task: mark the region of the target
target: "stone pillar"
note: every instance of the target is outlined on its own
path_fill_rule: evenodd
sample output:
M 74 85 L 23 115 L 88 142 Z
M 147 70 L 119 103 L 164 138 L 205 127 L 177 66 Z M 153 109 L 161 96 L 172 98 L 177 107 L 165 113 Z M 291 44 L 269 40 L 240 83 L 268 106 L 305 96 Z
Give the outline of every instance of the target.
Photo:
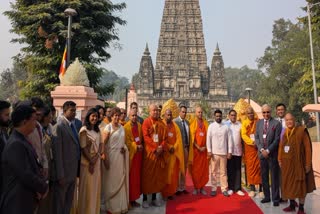
M 97 106 L 95 105 L 100 105 L 104 106 L 104 102 L 99 100 L 98 99 L 97 93 L 94 92 L 93 88 L 85 86 L 57 86 L 54 91 L 51 92 L 51 96 L 53 99 L 53 104 L 56 109 L 57 109 L 58 115 L 58 116 L 62 115 L 63 111 L 62 107 L 65 102 L 68 101 L 72 101 L 76 103 L 77 107 L 77 113 L 76 118 L 80 119 L 83 122 L 87 112 L 90 108 Z

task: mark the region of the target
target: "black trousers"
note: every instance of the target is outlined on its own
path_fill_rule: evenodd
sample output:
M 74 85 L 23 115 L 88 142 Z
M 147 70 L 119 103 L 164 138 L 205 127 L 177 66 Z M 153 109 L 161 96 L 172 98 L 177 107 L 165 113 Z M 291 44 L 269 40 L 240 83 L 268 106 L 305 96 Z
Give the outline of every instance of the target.
M 271 199 L 270 194 L 269 174 L 269 170 L 271 173 L 271 185 L 272 201 L 275 202 L 279 202 L 280 198 L 280 193 L 279 189 L 280 185 L 280 170 L 278 162 L 277 157 L 269 157 L 268 159 L 262 158 L 264 159 L 260 159 L 261 172 L 263 191 L 266 199 Z
M 240 156 L 232 156 L 232 158 L 227 160 L 227 169 L 228 185 L 228 189 L 231 190 L 236 191 L 234 192 L 241 190 L 241 163 L 242 157 Z

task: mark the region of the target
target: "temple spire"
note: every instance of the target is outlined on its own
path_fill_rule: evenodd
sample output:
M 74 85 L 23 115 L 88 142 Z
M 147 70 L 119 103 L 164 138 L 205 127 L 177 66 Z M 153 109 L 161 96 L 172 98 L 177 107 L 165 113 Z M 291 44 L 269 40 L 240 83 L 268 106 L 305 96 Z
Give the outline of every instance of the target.
M 145 55 L 149 56 L 150 54 L 148 46 L 148 43 L 146 43 L 146 47 L 144 52 L 144 56 Z
M 216 45 L 216 48 L 214 52 L 214 55 L 221 55 L 221 51 L 220 53 L 218 42 Z

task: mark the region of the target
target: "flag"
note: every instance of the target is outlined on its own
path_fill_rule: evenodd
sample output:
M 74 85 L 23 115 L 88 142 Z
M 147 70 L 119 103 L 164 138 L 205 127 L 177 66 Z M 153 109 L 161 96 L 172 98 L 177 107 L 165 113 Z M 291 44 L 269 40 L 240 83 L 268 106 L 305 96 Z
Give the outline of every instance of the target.
M 67 61 L 66 63 L 67 57 L 67 45 L 66 43 L 65 48 L 63 54 L 63 55 L 60 67 L 59 75 L 63 75 L 62 76 L 65 74 L 66 70 L 66 65 Z

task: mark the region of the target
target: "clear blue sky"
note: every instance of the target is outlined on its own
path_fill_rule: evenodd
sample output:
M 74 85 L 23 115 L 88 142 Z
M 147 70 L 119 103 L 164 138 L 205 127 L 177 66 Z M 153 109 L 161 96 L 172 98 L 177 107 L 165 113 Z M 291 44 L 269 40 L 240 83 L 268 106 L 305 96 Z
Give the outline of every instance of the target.
M 211 61 L 216 44 L 218 41 L 224 60 L 225 66 L 240 67 L 247 65 L 251 68 L 257 68 L 256 59 L 262 56 L 266 47 L 271 44 L 272 34 L 272 26 L 275 20 L 282 18 L 289 19 L 294 22 L 297 22 L 297 17 L 306 16 L 305 12 L 301 8 L 307 3 L 303 0 L 199 0 L 201 10 L 207 55 L 208 65 L 211 66 Z M 148 43 L 154 66 L 158 43 L 162 14 L 165 0 L 113 0 L 114 3 L 121 2 L 127 2 L 127 8 L 121 13 L 121 17 L 127 20 L 127 25 L 119 27 L 120 44 L 123 46 L 121 50 L 113 48 L 107 50 L 113 56 L 108 62 L 103 64 L 106 69 L 115 71 L 118 75 L 127 77 L 131 80 L 132 75 L 138 71 L 141 57 L 143 53 L 146 43 Z M 8 32 L 10 28 L 10 22 L 2 13 L 9 8 L 9 1 L 15 0 L 2 0 L 0 11 L 1 34 L 0 41 L 1 48 L 0 57 L 0 71 L 11 66 L 12 62 L 11 57 L 15 55 L 19 52 L 20 45 L 10 43 L 10 39 L 15 36 Z

